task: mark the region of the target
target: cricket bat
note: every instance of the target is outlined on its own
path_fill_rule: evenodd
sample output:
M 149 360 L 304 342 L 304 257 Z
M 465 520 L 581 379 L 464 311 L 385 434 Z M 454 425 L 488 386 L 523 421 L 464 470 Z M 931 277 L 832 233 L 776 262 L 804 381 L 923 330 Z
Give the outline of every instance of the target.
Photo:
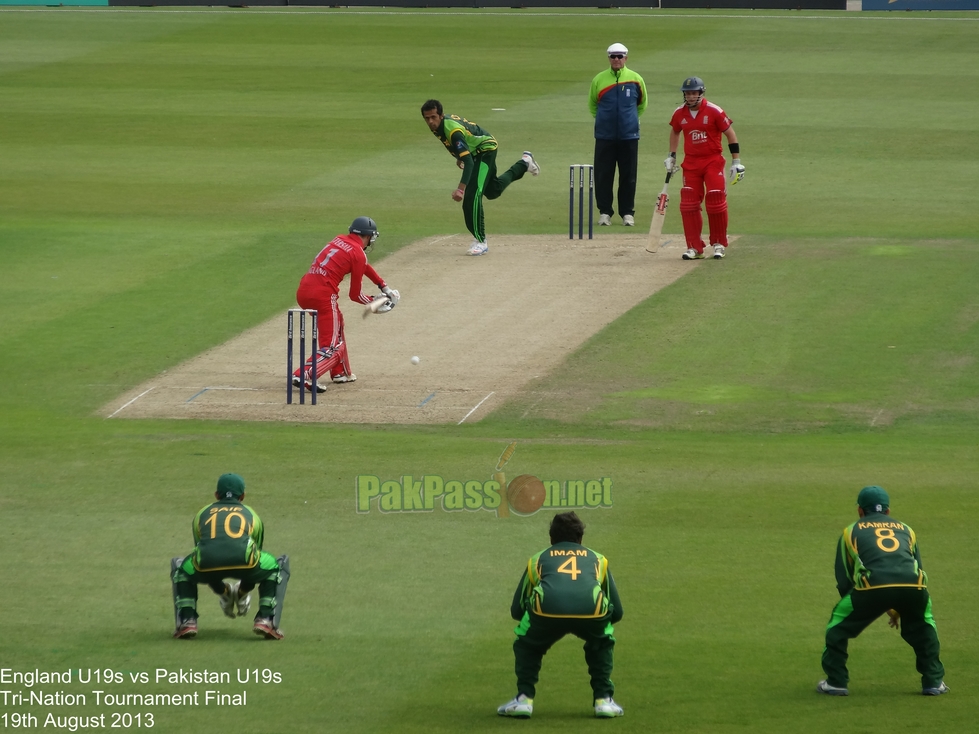
M 651 253 L 656 253 L 660 243 L 667 205 L 669 200 L 668 191 L 668 187 L 672 172 L 666 173 L 666 179 L 662 190 L 657 199 L 656 206 L 652 218 L 646 250 Z

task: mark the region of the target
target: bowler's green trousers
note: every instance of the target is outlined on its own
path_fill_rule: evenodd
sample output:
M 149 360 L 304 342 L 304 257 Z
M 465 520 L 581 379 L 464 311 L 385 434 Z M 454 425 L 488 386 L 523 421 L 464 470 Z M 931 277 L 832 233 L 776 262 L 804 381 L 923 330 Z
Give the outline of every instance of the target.
M 513 645 L 518 692 L 532 699 L 535 694 L 543 657 L 553 644 L 568 634 L 573 634 L 584 641 L 584 651 L 595 699 L 613 696 L 614 686 L 610 678 L 613 667 L 613 650 L 615 642 L 612 624 L 606 619 L 574 619 L 542 617 L 527 612 L 515 630 L 517 637 Z
M 885 587 L 862 590 L 852 590 L 843 597 L 834 609 L 826 631 L 825 648 L 822 657 L 822 666 L 829 684 L 836 687 L 846 688 L 850 679 L 846 665 L 848 642 L 859 635 L 870 624 L 892 608 L 901 614 L 900 629 L 902 638 L 913 648 L 916 656 L 916 667 L 921 676 L 922 688 L 932 688 L 940 685 L 944 677 L 944 668 L 939 657 L 940 645 L 927 589 L 911 587 Z
M 474 154 L 474 169 L 465 190 L 462 204 L 467 228 L 476 240 L 482 243 L 486 241 L 484 217 L 483 197 L 491 200 L 499 197 L 510 183 L 523 177 L 528 169 L 526 162 L 519 160 L 497 178 L 496 158 L 497 150 Z

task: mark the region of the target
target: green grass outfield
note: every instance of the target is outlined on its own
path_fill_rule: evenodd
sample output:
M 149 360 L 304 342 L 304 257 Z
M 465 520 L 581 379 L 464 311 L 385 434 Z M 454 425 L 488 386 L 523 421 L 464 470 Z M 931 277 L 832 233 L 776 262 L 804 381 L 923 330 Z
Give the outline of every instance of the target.
M 974 541 L 979 328 L 976 135 L 979 131 L 979 16 L 947 13 L 542 11 L 132 10 L 0 9 L 0 492 L 6 601 L 0 671 L 81 671 L 92 680 L 32 687 L 1 682 L 0 716 L 57 717 L 152 713 L 157 732 L 261 731 L 265 732 L 582 731 L 600 727 L 639 732 L 962 732 L 972 729 L 979 682 Z M 114 396 L 287 308 L 312 251 L 363 212 L 381 224 L 378 258 L 422 236 L 462 231 L 461 216 L 449 197 L 457 171 L 419 118 L 420 103 L 433 95 L 498 136 L 504 161 L 533 149 L 544 172 L 486 207 L 489 235 L 564 231 L 567 164 L 592 158 L 586 91 L 611 42 L 624 42 L 650 90 L 640 160 L 640 222 L 649 221 L 681 79 L 695 73 L 736 122 L 748 176 L 730 195 L 731 230 L 742 235 L 723 263 L 706 262 L 596 335 L 562 367 L 479 424 L 456 427 L 341 426 L 101 419 L 93 413 Z M 581 646 L 567 639 L 547 655 L 531 722 L 500 720 L 494 708 L 513 694 L 509 600 L 526 558 L 546 544 L 547 513 L 501 521 L 488 512 L 355 513 L 355 476 L 488 480 L 501 450 L 514 439 L 518 448 L 506 471 L 559 480 L 613 478 L 613 507 L 583 511 L 587 543 L 609 555 L 627 614 L 616 630 L 616 697 L 627 710 L 620 722 L 593 723 Z M 816 696 L 823 628 L 836 597 L 831 559 L 840 529 L 854 518 L 856 491 L 870 482 L 889 488 L 896 516 L 916 528 L 930 575 L 951 696 L 921 698 L 910 649 L 880 621 L 852 645 L 850 698 Z M 201 589 L 201 634 L 194 642 L 173 642 L 167 560 L 189 551 L 190 521 L 224 471 L 240 472 L 267 527 L 268 550 L 291 554 L 293 570 L 280 644 L 260 641 Z M 162 708 L 96 705 L 94 692 L 200 694 L 198 706 Z M 229 684 L 140 683 L 159 669 L 229 672 Z M 87 706 L 29 705 L 29 691 L 87 695 Z M 245 707 L 203 705 L 206 690 L 248 694 Z M 255 682 L 255 670 L 279 674 L 279 683 Z M 93 672 L 107 670 L 124 682 L 102 682 Z

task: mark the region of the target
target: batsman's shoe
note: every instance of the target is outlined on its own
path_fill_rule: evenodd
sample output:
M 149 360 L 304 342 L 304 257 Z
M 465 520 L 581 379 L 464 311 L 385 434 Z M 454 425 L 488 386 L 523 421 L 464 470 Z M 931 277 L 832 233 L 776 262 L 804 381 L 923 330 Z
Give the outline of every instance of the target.
M 533 711 L 533 699 L 528 698 L 525 694 L 519 694 L 517 697 L 498 707 L 498 715 L 519 718 L 530 718 Z
M 326 393 L 327 387 L 318 378 L 316 389 L 319 394 Z M 311 378 L 304 381 L 304 388 L 311 392 L 313 388 Z M 293 376 L 292 383 L 297 389 L 300 385 L 300 378 L 297 376 Z
M 682 259 L 686 260 L 705 259 L 705 254 L 701 251 L 699 252 L 692 248 L 688 248 L 682 256 Z
M 540 168 L 530 151 L 523 151 L 522 159 L 527 165 L 528 172 L 533 176 L 537 176 L 540 172 Z
M 829 684 L 826 680 L 823 680 L 818 683 L 816 690 L 821 693 L 833 696 L 848 696 L 848 689 L 846 688 L 836 687 Z
M 225 583 L 224 591 L 219 597 L 219 603 L 224 614 L 228 617 L 232 619 L 236 618 L 237 606 L 238 589 L 240 585 L 240 581 L 236 581 L 231 584 Z
M 251 594 L 249 593 L 242 597 L 238 596 L 236 600 L 236 610 L 239 617 L 245 616 L 249 612 L 251 601 Z M 237 587 L 235 593 L 239 593 Z
M 611 226 L 611 219 L 610 215 L 606 214 L 600 214 L 598 221 L 599 226 Z
M 477 256 L 482 255 L 488 252 L 488 244 L 474 240 L 466 254 L 473 256 Z
M 280 630 L 274 627 L 273 619 L 269 618 L 257 617 L 254 622 L 253 630 L 255 634 L 262 636 L 266 639 L 277 640 L 283 639 L 284 635 Z
M 726 246 L 718 244 L 714 246 L 713 259 L 721 259 L 725 256 Z
M 341 374 L 332 377 L 333 383 L 339 384 L 350 383 L 355 382 L 357 378 L 355 374 Z
M 196 619 L 189 619 L 181 622 L 173 634 L 174 639 L 191 639 L 195 637 L 198 631 Z
M 634 215 L 623 215 L 623 222 L 624 226 L 631 227 L 635 225 Z
M 619 705 L 610 697 L 594 700 L 594 706 L 595 716 L 599 718 L 611 718 L 623 716 L 624 712 L 623 708 Z
M 949 687 L 942 681 L 937 687 L 922 688 L 922 694 L 929 696 L 936 696 L 944 694 L 950 691 Z

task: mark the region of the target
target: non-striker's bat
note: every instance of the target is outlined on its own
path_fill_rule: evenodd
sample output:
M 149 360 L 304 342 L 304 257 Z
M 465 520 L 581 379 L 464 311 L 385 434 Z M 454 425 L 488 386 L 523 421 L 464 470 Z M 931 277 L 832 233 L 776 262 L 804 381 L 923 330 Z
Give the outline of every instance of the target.
M 657 199 L 656 206 L 652 218 L 646 250 L 651 253 L 655 253 L 659 247 L 660 243 L 667 205 L 669 200 L 668 191 L 668 187 L 672 172 L 667 172 L 664 186 Z

